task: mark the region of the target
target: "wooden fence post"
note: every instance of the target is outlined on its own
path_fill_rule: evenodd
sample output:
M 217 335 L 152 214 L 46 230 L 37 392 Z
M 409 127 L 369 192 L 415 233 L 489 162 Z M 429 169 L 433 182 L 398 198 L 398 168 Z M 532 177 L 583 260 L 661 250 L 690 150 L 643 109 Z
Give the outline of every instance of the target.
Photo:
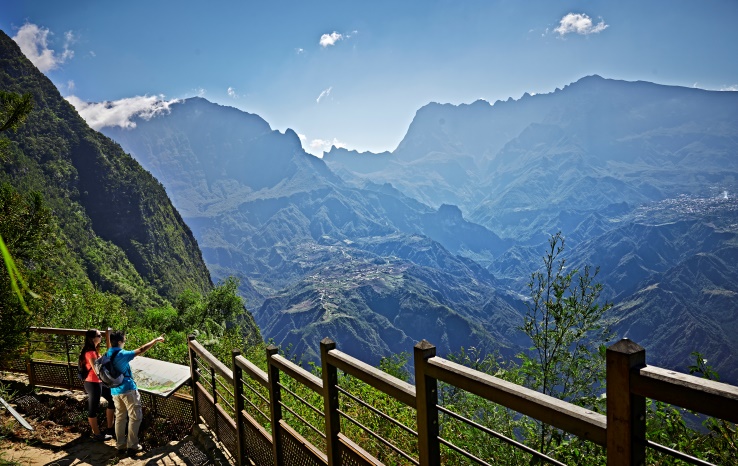
M 606 366 L 607 428 L 607 466 L 619 466 L 623 465 L 638 466 L 645 464 L 645 418 L 646 412 L 645 397 L 633 395 L 630 389 L 632 371 L 645 367 L 645 349 L 628 339 L 623 339 L 606 349 Z
M 328 363 L 328 352 L 336 347 L 336 343 L 327 337 L 320 341 L 322 372 L 324 395 L 325 428 L 326 430 L 326 447 L 329 466 L 341 466 L 341 460 L 338 435 L 340 432 L 340 422 L 338 392 L 337 386 L 338 382 L 338 372 L 336 367 Z
M 438 383 L 436 379 L 426 375 L 426 364 L 428 359 L 436 355 L 436 347 L 427 341 L 423 340 L 414 346 L 414 358 L 416 391 L 419 462 L 420 466 L 440 466 L 440 452 L 438 412 L 437 408 L 438 398 Z
M 74 385 L 73 378 L 74 374 L 72 372 L 71 360 L 70 355 L 70 348 L 68 339 L 68 335 L 63 335 L 64 345 L 66 356 L 67 361 L 66 372 L 68 387 L 70 389 L 74 389 Z M 74 372 L 76 373 L 76 369 Z
M 241 351 L 238 349 L 232 349 L 232 356 L 233 377 L 234 389 L 234 398 L 235 416 L 237 436 L 237 466 L 241 466 L 246 464 L 243 425 L 241 413 L 244 409 L 242 374 L 243 370 L 236 364 L 236 358 L 241 355 Z
M 284 466 L 284 457 L 282 441 L 282 437 L 280 434 L 280 422 L 282 418 L 282 414 L 280 380 L 280 369 L 271 363 L 271 356 L 278 354 L 278 348 L 273 345 L 269 345 L 266 349 L 270 402 L 270 409 L 272 429 L 272 435 L 273 457 L 275 462 L 275 466 Z
M 195 340 L 195 336 L 191 334 L 188 336 L 188 353 L 191 372 L 191 379 L 193 398 L 193 418 L 195 425 L 200 423 L 198 403 L 197 383 L 199 372 L 198 374 L 197 362 L 193 351 L 189 344 L 189 342 Z
M 31 341 L 31 333 L 30 328 L 27 332 L 27 344 L 26 361 L 27 371 L 29 379 L 29 385 L 32 389 L 36 383 L 35 368 L 32 357 L 33 347 Z

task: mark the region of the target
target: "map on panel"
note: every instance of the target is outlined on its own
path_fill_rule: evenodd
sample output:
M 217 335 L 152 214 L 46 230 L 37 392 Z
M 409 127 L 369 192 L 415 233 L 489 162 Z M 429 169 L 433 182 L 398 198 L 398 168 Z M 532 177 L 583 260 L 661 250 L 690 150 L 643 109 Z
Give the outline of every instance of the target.
M 190 380 L 190 367 L 150 358 L 139 356 L 130 361 L 133 377 L 140 391 L 164 397 L 168 397 Z

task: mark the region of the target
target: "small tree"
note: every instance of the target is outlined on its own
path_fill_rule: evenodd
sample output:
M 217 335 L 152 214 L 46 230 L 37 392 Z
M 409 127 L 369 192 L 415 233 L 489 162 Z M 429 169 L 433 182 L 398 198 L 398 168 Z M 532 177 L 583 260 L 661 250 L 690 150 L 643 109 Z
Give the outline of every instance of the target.
M 520 355 L 523 362 L 522 369 L 528 386 L 551 396 L 596 410 L 597 394 L 604 379 L 604 354 L 605 344 L 610 338 L 609 331 L 603 321 L 603 315 L 612 305 L 608 303 L 597 304 L 603 286 L 594 281 L 600 269 L 593 270 L 587 265 L 582 270 L 574 269 L 568 270 L 563 256 L 564 239 L 560 232 L 551 237 L 542 270 L 532 273 L 529 285 L 531 299 L 527 303 L 528 309 L 521 328 L 531 340 L 532 346 L 528 352 Z M 550 427 L 539 423 L 539 447 L 542 452 L 548 451 L 555 436 Z

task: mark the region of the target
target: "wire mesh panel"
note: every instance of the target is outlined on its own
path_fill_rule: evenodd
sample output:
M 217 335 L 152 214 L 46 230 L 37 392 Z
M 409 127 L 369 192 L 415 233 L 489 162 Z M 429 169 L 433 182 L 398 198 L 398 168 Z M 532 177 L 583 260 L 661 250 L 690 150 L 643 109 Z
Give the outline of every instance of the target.
M 153 411 L 155 416 L 170 419 L 175 419 L 190 424 L 194 422 L 193 407 L 193 401 L 191 397 L 182 395 L 175 395 L 165 398 L 145 392 L 141 392 L 141 397 L 143 405 L 148 407 Z
M 195 395 L 197 398 L 197 403 L 199 415 L 203 418 L 205 424 L 213 430 L 215 429 L 216 423 L 215 406 L 212 397 L 208 394 L 203 386 L 198 382 L 195 389 Z
M 217 419 L 217 431 L 216 431 L 219 441 L 223 444 L 233 457 L 238 456 L 237 434 L 235 422 L 218 404 L 215 408 L 215 412 Z
M 32 372 L 34 375 L 34 383 L 38 385 L 50 386 L 68 388 L 80 388 L 84 385 L 78 379 L 76 375 L 71 372 L 76 369 L 70 366 L 66 363 L 44 362 L 32 361 Z M 78 385 L 72 382 L 80 382 Z
M 27 373 L 26 357 L 19 357 L 5 360 L 4 362 L 0 363 L 0 370 L 10 372 L 14 372 Z
M 342 466 L 377 466 L 384 464 L 346 438 L 342 438 L 340 444 L 340 448 L 341 462 Z
M 285 423 L 281 421 L 279 431 L 283 447 L 283 451 L 285 464 L 292 466 L 325 466 L 327 463 L 327 457 L 316 449 L 294 430 Z
M 257 466 L 274 466 L 274 461 L 272 451 L 272 441 L 271 436 L 256 420 L 246 413 L 242 412 L 239 421 L 243 429 L 245 456 Z

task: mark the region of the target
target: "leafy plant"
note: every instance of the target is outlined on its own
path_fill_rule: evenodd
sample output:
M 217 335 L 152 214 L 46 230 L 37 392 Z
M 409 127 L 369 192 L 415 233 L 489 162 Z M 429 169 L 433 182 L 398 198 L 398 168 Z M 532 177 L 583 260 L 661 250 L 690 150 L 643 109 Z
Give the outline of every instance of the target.
M 526 303 L 528 308 L 522 329 L 532 342 L 529 352 L 519 354 L 526 385 L 548 395 L 596 410 L 601 410 L 598 394 L 604 381 L 604 354 L 605 344 L 611 336 L 602 315 L 612 306 L 608 303 L 600 305 L 598 301 L 603 286 L 595 281 L 599 270 L 586 266 L 581 270 L 568 268 L 563 254 L 565 247 L 564 237 L 558 232 L 550 238 L 547 252 L 543 259 L 543 270 L 532 273 L 529 285 L 531 299 Z M 554 445 L 560 444 L 565 439 L 546 425 L 539 423 L 538 436 L 538 449 L 545 453 Z

